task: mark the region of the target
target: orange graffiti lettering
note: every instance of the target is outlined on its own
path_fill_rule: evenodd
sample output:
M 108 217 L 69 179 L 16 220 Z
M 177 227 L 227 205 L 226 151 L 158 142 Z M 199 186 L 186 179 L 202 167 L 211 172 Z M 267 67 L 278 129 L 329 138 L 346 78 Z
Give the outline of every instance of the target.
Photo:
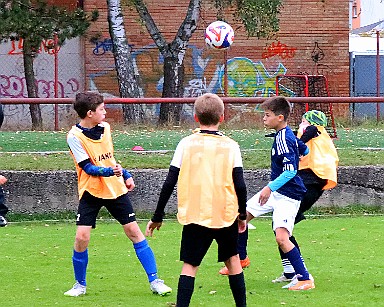
M 46 39 L 48 40 L 43 40 L 37 52 L 38 53 L 44 53 L 51 54 L 51 55 L 55 54 L 54 41 L 53 39 Z M 7 53 L 10 55 L 18 55 L 23 53 L 23 39 L 21 38 L 18 40 L 12 40 L 11 43 L 11 50 Z M 57 49 L 59 52 L 60 47 L 58 45 Z
M 273 41 L 271 45 L 267 47 L 265 52 L 262 53 L 262 58 L 265 59 L 270 58 L 276 55 L 278 55 L 283 59 L 292 58 L 295 56 L 295 52 L 298 48 L 289 48 L 286 44 L 282 44 L 279 40 L 277 43 L 274 42 Z

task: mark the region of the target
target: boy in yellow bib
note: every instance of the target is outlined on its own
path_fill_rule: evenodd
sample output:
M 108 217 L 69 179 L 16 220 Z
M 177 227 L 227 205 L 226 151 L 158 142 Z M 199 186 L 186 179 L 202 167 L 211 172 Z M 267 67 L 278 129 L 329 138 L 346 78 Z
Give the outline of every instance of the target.
M 71 128 L 67 136 L 67 142 L 76 167 L 78 182 L 79 203 L 76 222 L 77 228 L 72 259 L 76 283 L 71 289 L 64 293 L 67 296 L 77 297 L 86 293 L 86 273 L 88 261 L 88 246 L 90 239 L 91 229 L 95 227 L 97 216 L 103 205 L 121 225 L 126 235 L 132 242 L 137 256 L 147 275 L 152 292 L 161 295 L 171 294 L 172 289 L 167 286 L 157 276 L 157 268 L 154 255 L 136 221 L 134 212 L 127 192 L 134 190 L 135 185 L 131 174 L 120 165 L 116 163 L 111 134 L 110 125 L 104 121 L 106 113 L 102 95 L 95 93 L 87 92 L 77 94 L 74 107 L 80 118 L 80 122 Z
M 218 129 L 219 125 L 224 120 L 224 104 L 221 98 L 214 94 L 206 93 L 196 99 L 194 106 L 194 118 L 200 124 L 200 129 L 193 134 L 182 139 L 179 143 L 173 156 L 167 177 L 163 185 L 155 213 L 147 225 L 146 234 L 152 236 L 153 230 L 161 227 L 164 214 L 164 209 L 178 181 L 178 211 L 177 216 L 179 223 L 183 225 L 180 253 L 180 259 L 183 265 L 178 284 L 177 307 L 188 307 L 194 290 L 196 272 L 214 239 L 218 245 L 218 261 L 225 263 L 229 271 L 229 282 L 236 306 L 246 307 L 246 293 L 244 277 L 237 250 L 237 239 L 239 231 L 245 231 L 246 225 L 246 187 L 243 176 L 243 168 L 241 154 L 239 146 L 235 141 L 223 135 Z

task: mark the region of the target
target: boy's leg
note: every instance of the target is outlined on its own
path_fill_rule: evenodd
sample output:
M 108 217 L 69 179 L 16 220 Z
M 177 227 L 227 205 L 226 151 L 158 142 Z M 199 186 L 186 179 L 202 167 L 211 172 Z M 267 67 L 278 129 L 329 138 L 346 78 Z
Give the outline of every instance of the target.
M 165 295 L 172 292 L 171 288 L 164 284 L 164 281 L 158 278 L 156 260 L 153 252 L 143 234 L 136 221 L 135 214 L 130 200 L 127 193 L 114 200 L 105 200 L 104 205 L 111 214 L 123 227 L 125 234 L 131 241 L 135 250 L 136 255 L 145 271 L 149 282 L 151 291 L 160 295 Z
M 183 226 L 180 249 L 180 259 L 183 263 L 183 265 L 178 285 L 177 302 L 176 306 L 189 306 L 190 301 L 194 290 L 195 277 L 198 269 L 212 242 L 217 229 L 212 229 L 195 224 L 189 224 Z
M 247 251 L 248 231 L 248 227 L 247 225 L 246 231 L 238 234 L 238 245 L 237 245 L 240 261 L 242 268 L 247 268 L 250 264 L 250 260 L 247 255 Z M 222 275 L 228 275 L 229 273 L 228 268 L 225 266 L 218 271 Z
M 136 221 L 134 221 L 127 224 L 123 225 L 124 231 L 128 238 L 132 241 L 133 245 L 136 255 L 143 267 L 147 275 L 149 283 L 158 278 L 157 275 L 157 267 L 155 257 L 153 252 L 143 234 Z
M 246 288 L 244 279 L 244 275 L 239 259 L 240 261 L 238 254 L 229 258 L 225 263 L 228 268 L 229 274 L 228 276 L 229 280 L 229 284 L 237 307 L 242 307 L 246 306 Z
M 78 226 L 77 228 L 74 247 L 72 259 L 73 266 L 74 270 L 74 274 L 76 282 L 72 288 L 64 293 L 64 295 L 76 297 L 82 295 L 86 293 L 86 274 L 88 262 L 88 250 L 87 248 L 89 243 L 91 230 L 92 226 Z
M 193 266 L 190 264 L 184 262 L 182 269 L 182 271 L 179 278 L 178 284 L 177 301 L 176 306 L 179 307 L 186 307 L 190 305 L 190 301 L 194 291 L 195 278 L 198 268 L 198 266 Z
M 228 269 L 228 273 L 229 283 L 236 305 L 237 306 L 246 306 L 246 292 L 243 272 L 242 267 L 238 253 L 238 221 L 236 220 L 231 226 L 223 228 L 217 231 L 215 235 L 215 239 L 218 245 L 218 260 L 219 262 L 223 261 Z
M 282 251 L 286 253 L 288 259 L 292 265 L 294 269 L 298 279 L 298 283 L 289 288 L 289 290 L 307 290 L 315 288 L 313 280 L 311 280 L 303 259 L 299 251 L 289 239 L 289 233 L 287 229 L 281 227 L 276 229 L 276 240 Z
M 319 184 L 306 184 L 307 191 L 303 199 L 300 204 L 300 208 L 296 216 L 295 220 L 295 224 L 296 224 L 305 219 L 305 218 L 303 213 L 311 208 L 316 202 L 320 198 L 324 191 L 322 189 L 323 185 Z M 282 274 L 288 279 L 292 279 L 294 275 L 293 268 L 286 254 L 279 248 L 283 269 L 284 273 Z M 293 234 L 290 238 L 290 240 L 295 246 L 299 251 L 301 253 L 299 246 Z M 278 281 L 279 277 L 273 281 Z M 283 279 L 285 278 L 280 278 Z
M 238 236 L 238 248 L 239 256 L 240 260 L 245 260 L 247 256 L 247 250 L 248 232 L 248 225 L 246 229 L 243 233 L 239 233 Z
M 292 280 L 292 278 L 296 275 L 293 267 L 288 259 L 286 254 L 282 251 L 282 250 L 278 245 L 279 254 L 280 254 L 283 271 L 282 275 L 271 281 L 274 283 L 284 282 L 288 282 Z M 299 251 L 300 253 L 300 249 L 296 240 L 294 236 L 293 235 L 289 237 L 289 239 L 295 246 Z
M 247 201 L 247 220 L 246 218 L 247 223 L 253 219 L 254 218 L 273 211 L 272 203 L 273 204 L 274 193 L 272 193 L 269 200 L 262 206 L 260 206 L 259 202 L 260 192 L 259 192 Z
M 147 275 L 148 280 L 150 283 L 150 288 L 152 292 L 161 295 L 161 296 L 166 295 L 172 292 L 172 289 L 165 284 L 163 280 L 159 279 L 157 273 L 157 266 L 154 254 L 152 250 L 140 229 L 136 221 L 134 221 L 127 224 L 123 225 L 124 231 L 128 238 L 132 241 L 135 251 L 136 255 L 145 271 Z
M 78 226 L 77 229 L 74 248 L 72 260 L 73 260 L 73 264 L 75 276 L 76 281 L 82 285 L 86 287 L 86 273 L 88 261 L 88 245 L 90 240 L 91 226 Z

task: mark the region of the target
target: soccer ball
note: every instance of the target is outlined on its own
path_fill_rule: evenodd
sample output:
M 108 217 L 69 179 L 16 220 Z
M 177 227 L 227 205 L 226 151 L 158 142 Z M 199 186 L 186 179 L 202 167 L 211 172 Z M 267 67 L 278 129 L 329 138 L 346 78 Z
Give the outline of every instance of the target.
M 205 34 L 205 41 L 207 45 L 213 48 L 220 49 L 225 49 L 231 46 L 234 40 L 234 32 L 231 26 L 228 24 L 222 21 L 215 21 L 210 24 L 206 29 Z

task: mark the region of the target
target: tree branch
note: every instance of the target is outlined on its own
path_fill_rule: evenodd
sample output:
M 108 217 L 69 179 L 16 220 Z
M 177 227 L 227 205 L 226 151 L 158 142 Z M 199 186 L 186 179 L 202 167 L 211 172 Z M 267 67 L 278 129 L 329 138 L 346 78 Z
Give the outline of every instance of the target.
M 141 19 L 144 23 L 151 37 L 155 43 L 161 53 L 164 54 L 166 53 L 168 48 L 167 43 L 151 16 L 145 4 L 142 0 L 133 0 L 133 4 L 134 4 L 136 9 L 139 14 Z

